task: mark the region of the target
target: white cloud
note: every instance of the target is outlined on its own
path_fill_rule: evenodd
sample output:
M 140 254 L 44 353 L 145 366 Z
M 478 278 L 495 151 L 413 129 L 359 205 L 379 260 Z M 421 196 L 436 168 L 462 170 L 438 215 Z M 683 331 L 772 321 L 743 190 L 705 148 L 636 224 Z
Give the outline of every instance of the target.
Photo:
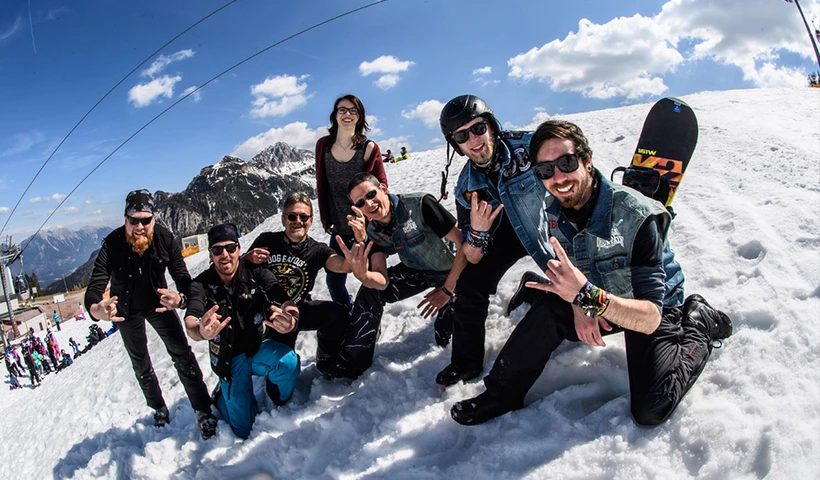
M 97 209 L 92 212 L 93 215 L 100 215 L 104 212 L 100 209 Z
M 57 193 L 55 193 L 49 197 L 50 196 L 40 196 L 34 197 L 29 199 L 28 203 L 36 203 L 52 201 L 60 201 L 64 199 L 68 195 Z
M 128 99 L 137 107 L 144 107 L 150 105 L 153 101 L 162 96 L 172 99 L 174 86 L 183 78 L 179 75 L 172 77 L 166 75 L 159 78 L 154 79 L 147 83 L 137 85 L 130 89 L 128 95 Z
M 490 66 L 486 66 L 481 68 L 475 69 L 472 72 L 473 75 L 484 75 L 492 73 L 492 69 Z
M 192 86 L 187 88 L 182 92 L 181 91 L 180 97 L 184 97 L 194 92 L 191 98 L 195 104 L 201 100 L 201 90 L 197 90 L 198 86 Z
M 628 18 L 618 17 L 600 26 L 584 18 L 579 21 L 578 32 L 571 32 L 562 40 L 555 40 L 540 47 L 515 56 L 508 61 L 510 68 L 509 76 L 527 81 L 533 79 L 550 84 L 552 89 L 558 91 L 576 91 L 587 97 L 606 98 L 625 96 L 632 98 L 663 93 L 667 89 L 660 76 L 683 62 L 683 57 L 668 40 L 668 34 L 654 19 L 635 14 Z
M 441 112 L 445 104 L 436 100 L 428 100 L 417 105 L 413 110 L 407 111 L 402 111 L 402 116 L 409 119 L 419 119 L 426 125 L 431 128 L 441 126 L 439 121 Z
M 394 158 L 400 154 L 400 147 L 404 146 L 408 151 L 412 150 L 412 146 L 408 141 L 408 137 L 404 136 L 400 136 L 396 137 L 392 137 L 387 139 L 381 139 L 377 142 L 383 155 L 389 148 Z
M 327 134 L 327 129 L 323 127 L 314 130 L 309 128 L 305 122 L 294 122 L 279 128 L 272 128 L 267 131 L 250 138 L 241 144 L 236 146 L 231 154 L 241 158 L 250 158 L 269 146 L 281 141 L 298 148 L 313 149 L 317 140 L 321 137 Z
M 84 203 L 87 205 L 89 205 L 93 203 L 92 199 L 89 198 L 84 201 Z
M 79 208 L 74 206 L 71 206 L 64 209 L 63 210 L 63 214 L 68 216 L 73 215 L 75 215 L 80 213 L 80 209 Z
M 534 80 L 546 83 L 555 91 L 573 91 L 592 98 L 624 97 L 630 100 L 663 94 L 668 88 L 662 78 L 685 62 L 709 58 L 719 63 L 740 67 L 746 80 L 758 86 L 784 86 L 805 84 L 805 72 L 777 64 L 780 52 L 793 52 L 811 60 L 813 52 L 805 37 L 805 30 L 793 5 L 770 0 L 727 0 L 717 3 L 710 0 L 671 0 L 664 4 L 660 13 L 652 18 L 639 15 L 616 18 L 603 24 L 596 24 L 586 19 L 580 20 L 577 31 L 508 59 L 509 77 L 525 81 Z M 819 8 L 816 1 L 808 0 L 808 10 Z
M 14 144 L 11 146 L 0 151 L 0 158 L 10 156 L 18 155 L 26 152 L 34 146 L 44 141 L 44 134 L 35 131 L 35 132 L 16 134 L 14 136 Z
M 10 207 L 0 206 L 0 213 L 7 213 L 10 211 Z
M 378 117 L 374 115 L 367 115 L 366 120 L 370 129 L 371 130 L 367 133 L 369 137 L 375 137 L 382 134 L 381 130 L 377 125 L 379 121 Z
M 174 62 L 180 61 L 194 56 L 195 52 L 190 49 L 186 49 L 167 56 L 165 55 L 161 55 L 146 69 L 139 74 L 144 77 L 153 78 L 159 73 L 168 65 Z
M 264 82 L 251 86 L 251 93 L 256 97 L 251 112 L 252 116 L 260 118 L 285 115 L 298 108 L 304 106 L 311 95 L 306 95 L 307 83 L 301 82 L 310 76 L 305 74 L 299 77 L 287 75 L 268 77 Z
M 11 37 L 21 28 L 22 24 L 22 18 L 19 16 L 15 18 L 15 23 L 6 31 L 0 32 L 0 42 L 1 42 Z
M 364 76 L 368 76 L 372 74 L 380 74 L 380 77 L 373 83 L 385 91 L 395 86 L 401 80 L 399 73 L 407 71 L 416 62 L 410 61 L 402 61 L 392 56 L 387 56 L 381 56 L 370 62 L 362 62 L 359 66 L 360 73 Z
M 52 200 L 56 201 L 60 201 L 64 199 L 68 195 L 63 194 L 55 193 L 49 198 Z
M 37 196 L 39 197 L 34 197 L 29 199 L 29 203 L 39 203 L 45 201 L 49 200 L 47 199 L 49 198 L 45 197 Z

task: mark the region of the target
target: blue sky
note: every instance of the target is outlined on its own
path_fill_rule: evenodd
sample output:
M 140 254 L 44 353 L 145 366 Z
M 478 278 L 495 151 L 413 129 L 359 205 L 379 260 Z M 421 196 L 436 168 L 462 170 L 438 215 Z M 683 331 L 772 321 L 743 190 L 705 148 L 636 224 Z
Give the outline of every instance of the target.
M 436 122 L 442 104 L 458 94 L 473 93 L 485 98 L 506 126 L 526 125 L 549 115 L 596 110 L 709 90 L 805 85 L 805 74 L 818 68 L 796 7 L 781 0 L 708 0 L 555 2 L 514 0 L 390 0 L 311 31 L 262 54 L 189 97 L 142 132 L 107 161 L 59 208 L 45 227 L 120 224 L 125 193 L 138 188 L 179 192 L 203 168 L 230 154 L 247 159 L 276 140 L 311 150 L 317 138 L 325 134 L 332 102 L 340 94 L 353 93 L 363 99 L 373 130 L 370 135 L 384 149 L 428 150 L 444 144 Z M 31 180 L 64 135 L 107 90 L 155 49 L 228 0 L 145 0 L 140 2 L 5 0 L 0 7 L 0 227 Z M 255 52 L 316 23 L 364 5 L 367 1 L 327 0 L 282 1 L 238 0 L 167 47 L 132 75 L 86 119 L 43 170 L 11 218 L 4 234 L 14 234 L 16 243 L 35 230 L 77 184 L 120 143 L 186 92 Z M 817 1 L 800 2 L 809 21 L 820 27 Z

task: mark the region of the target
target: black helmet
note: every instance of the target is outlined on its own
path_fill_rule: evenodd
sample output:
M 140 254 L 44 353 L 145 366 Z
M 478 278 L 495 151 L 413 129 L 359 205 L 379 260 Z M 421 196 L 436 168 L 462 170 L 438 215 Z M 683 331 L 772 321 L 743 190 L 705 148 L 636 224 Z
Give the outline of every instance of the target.
M 452 140 L 451 136 L 452 132 L 473 119 L 480 116 L 485 118 L 489 121 L 495 135 L 501 134 L 501 125 L 495 117 L 492 110 L 483 99 L 473 95 L 462 95 L 452 99 L 444 106 L 440 115 L 440 122 L 441 130 L 447 140 L 459 155 L 463 155 L 458 144 Z

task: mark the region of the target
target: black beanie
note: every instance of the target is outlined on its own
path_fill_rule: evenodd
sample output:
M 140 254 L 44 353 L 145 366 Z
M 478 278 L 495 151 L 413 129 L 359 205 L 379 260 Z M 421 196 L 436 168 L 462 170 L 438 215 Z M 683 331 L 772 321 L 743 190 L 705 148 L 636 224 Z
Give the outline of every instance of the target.
M 239 238 L 236 228 L 233 224 L 228 223 L 226 224 L 221 224 L 213 226 L 208 233 L 209 248 L 215 244 L 226 241 L 231 241 L 238 243 Z
M 130 192 L 127 196 L 126 199 L 125 215 L 135 212 L 144 212 L 153 213 L 154 211 L 153 195 L 147 190 L 141 189 Z

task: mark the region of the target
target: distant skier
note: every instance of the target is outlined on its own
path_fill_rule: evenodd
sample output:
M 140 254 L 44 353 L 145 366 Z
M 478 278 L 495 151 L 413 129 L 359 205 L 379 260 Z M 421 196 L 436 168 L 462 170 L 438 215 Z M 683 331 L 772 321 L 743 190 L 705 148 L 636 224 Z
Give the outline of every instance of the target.
M 53 315 L 53 320 L 55 324 L 58 331 L 62 330 L 61 329 L 60 324 L 60 320 L 61 320 L 60 316 L 56 310 L 54 310 Z
M 390 149 L 388 149 L 384 155 L 383 153 L 384 160 L 382 161 L 386 162 L 391 163 L 395 162 L 395 159 Z
M 400 158 L 403 160 L 405 160 L 409 158 L 408 152 L 406 151 L 406 147 L 402 146 L 400 150 Z
M 75 359 L 79 354 L 80 351 L 78 343 L 72 338 L 74 337 L 70 337 L 69 340 L 69 345 L 72 347 L 74 354 Z
M 85 310 L 83 306 L 82 302 L 78 302 L 79 304 L 78 309 L 79 307 L 79 312 L 77 318 L 79 320 L 86 320 L 87 318 Z

